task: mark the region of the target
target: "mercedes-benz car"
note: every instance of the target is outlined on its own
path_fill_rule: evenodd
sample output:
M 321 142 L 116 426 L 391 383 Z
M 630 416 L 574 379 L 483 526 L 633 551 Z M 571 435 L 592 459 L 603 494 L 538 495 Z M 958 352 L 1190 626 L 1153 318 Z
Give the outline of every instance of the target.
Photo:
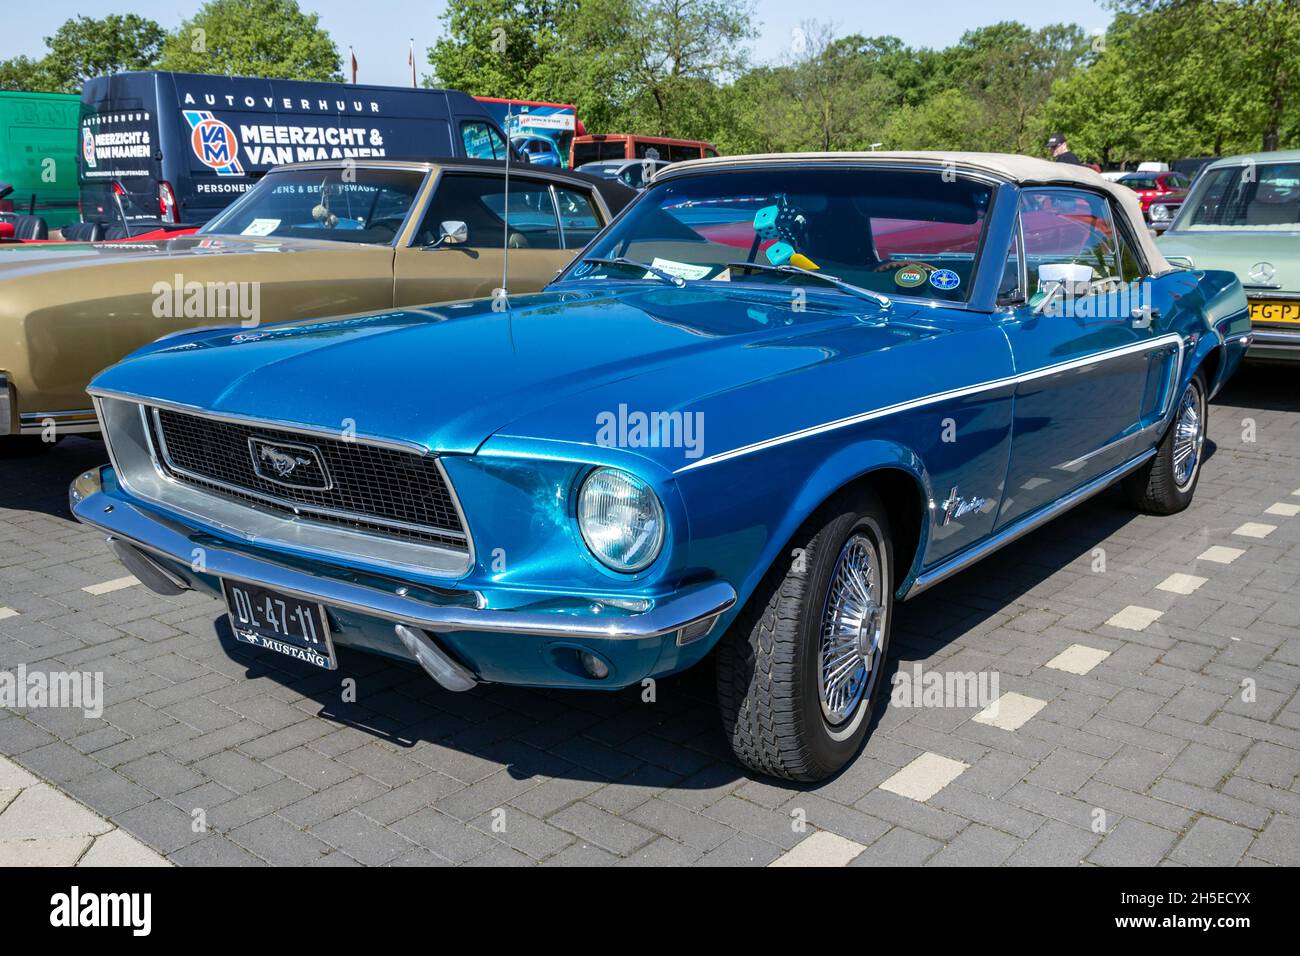
M 278 167 L 193 235 L 156 241 L 0 245 L 0 451 L 49 449 L 52 438 L 99 429 L 85 387 L 93 375 L 143 344 L 176 331 L 231 322 L 251 330 L 273 315 L 276 321 L 405 306 L 490 294 L 500 283 L 506 244 L 517 291 L 540 290 L 636 193 L 598 178 L 524 166 L 511 169 L 509 228 L 505 223 L 506 170 L 502 163 L 473 160 L 337 160 Z
M 1254 361 L 1290 363 L 1300 361 L 1300 149 L 1227 157 L 1213 162 L 1200 173 L 1177 218 L 1157 243 L 1172 263 L 1189 269 L 1228 269 L 1239 276 L 1248 297 L 1255 333 L 1249 358 Z
M 103 531 L 127 568 L 162 595 L 198 589 L 224 600 L 234 640 L 319 668 L 338 668 L 343 647 L 414 661 L 449 692 L 486 682 L 584 690 L 621 689 L 689 668 L 714 653 L 723 728 L 741 762 L 764 773 L 808 781 L 837 772 L 863 743 L 882 692 L 894 608 L 1117 482 L 1139 510 L 1172 516 L 1191 502 L 1204 462 L 1207 402 L 1235 370 L 1251 336 L 1245 295 L 1231 272 L 1174 270 L 1153 245 L 1134 194 L 1078 167 L 989 154 L 869 153 L 736 157 L 680 163 L 667 170 L 542 293 L 272 326 L 191 333 L 145 348 L 91 383 L 112 464 L 80 475 L 69 492 L 76 517 Z

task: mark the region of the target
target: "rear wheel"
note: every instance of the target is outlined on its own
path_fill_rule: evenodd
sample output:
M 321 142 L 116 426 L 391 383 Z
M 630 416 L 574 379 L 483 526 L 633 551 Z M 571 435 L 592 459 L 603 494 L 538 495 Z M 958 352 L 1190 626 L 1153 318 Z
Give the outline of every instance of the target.
M 892 617 L 893 554 L 887 517 L 875 495 L 864 491 L 826 504 L 795 537 L 789 560 L 772 569 L 720 643 L 717 660 L 718 694 L 724 728 L 738 759 L 756 771 L 795 780 L 814 781 L 832 775 L 854 757 L 865 738 L 881 685 Z
M 1207 405 L 1207 391 L 1203 374 L 1199 370 L 1191 379 L 1181 395 L 1174 413 L 1174 420 L 1158 446 L 1156 455 L 1149 463 L 1126 478 L 1124 482 L 1124 489 L 1133 506 L 1146 513 L 1166 515 L 1184 510 L 1191 502 L 1199 476 L 1206 433 Z

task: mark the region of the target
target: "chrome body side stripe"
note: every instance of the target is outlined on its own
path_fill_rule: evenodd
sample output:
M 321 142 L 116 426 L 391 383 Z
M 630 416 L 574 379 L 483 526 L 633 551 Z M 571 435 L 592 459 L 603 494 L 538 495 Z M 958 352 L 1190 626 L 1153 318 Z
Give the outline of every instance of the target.
M 762 450 L 895 414 L 984 392 L 1012 386 L 1133 354 L 1151 351 L 1171 345 L 1182 347 L 1183 338 L 1174 332 L 1144 342 L 1140 342 L 1035 370 L 929 395 L 802 429 L 769 439 L 767 439 L 704 458 L 675 470 L 675 475 Z

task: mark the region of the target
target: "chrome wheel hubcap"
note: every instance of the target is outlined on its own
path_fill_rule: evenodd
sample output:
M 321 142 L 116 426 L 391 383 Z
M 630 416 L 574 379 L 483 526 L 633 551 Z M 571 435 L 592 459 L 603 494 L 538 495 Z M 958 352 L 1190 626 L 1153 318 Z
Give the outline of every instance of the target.
M 841 725 L 852 717 L 873 679 L 878 665 L 877 659 L 884 632 L 885 612 L 881 590 L 881 564 L 877 548 L 868 535 L 856 532 L 843 546 L 832 574 L 821 622 L 818 662 L 818 689 L 823 714 L 831 725 Z
M 1179 491 L 1185 491 L 1191 484 L 1200 461 L 1204 437 L 1204 410 L 1200 391 L 1194 381 L 1186 389 L 1181 400 L 1175 426 L 1173 449 L 1173 470 L 1175 483 Z

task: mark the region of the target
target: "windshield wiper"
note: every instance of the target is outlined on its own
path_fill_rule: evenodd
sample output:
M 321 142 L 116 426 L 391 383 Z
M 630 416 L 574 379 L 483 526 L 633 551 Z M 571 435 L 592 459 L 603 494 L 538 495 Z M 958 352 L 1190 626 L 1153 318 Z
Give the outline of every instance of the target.
M 892 300 L 885 295 L 853 284 L 833 275 L 788 264 L 773 265 L 751 262 L 742 263 L 728 263 L 728 268 L 737 268 L 780 273 L 805 275 L 822 280 L 842 290 L 877 303 L 882 308 L 892 308 Z
M 685 286 L 685 280 L 651 265 L 625 257 L 608 258 L 598 257 L 587 257 L 580 261 L 584 263 L 591 263 L 599 265 L 607 265 L 620 266 L 642 270 L 667 283 L 680 288 Z

